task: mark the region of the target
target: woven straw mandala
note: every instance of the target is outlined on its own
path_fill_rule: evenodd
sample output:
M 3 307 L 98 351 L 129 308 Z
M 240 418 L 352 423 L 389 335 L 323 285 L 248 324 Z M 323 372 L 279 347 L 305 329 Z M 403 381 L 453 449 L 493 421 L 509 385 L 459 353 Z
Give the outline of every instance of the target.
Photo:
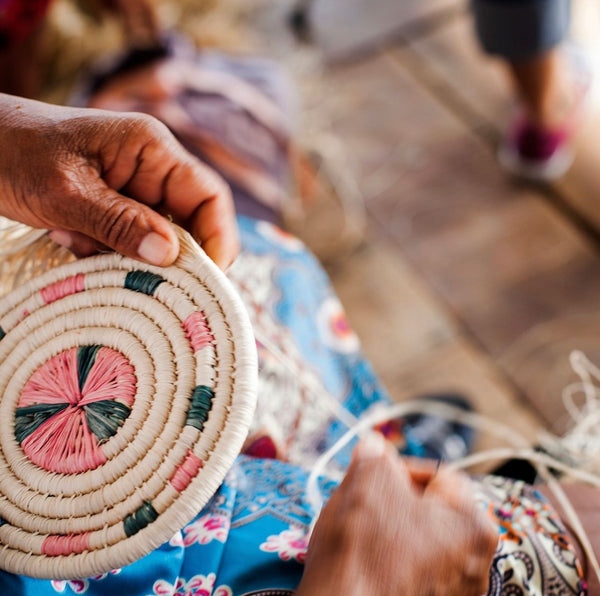
M 93 576 L 131 563 L 164 543 L 199 512 L 216 490 L 240 450 L 255 406 L 256 361 L 253 337 L 244 307 L 224 276 L 187 235 L 181 234 L 182 253 L 173 267 L 155 268 L 115 254 L 98 256 L 60 266 L 23 285 L 0 301 L 0 568 L 35 577 L 63 579 Z

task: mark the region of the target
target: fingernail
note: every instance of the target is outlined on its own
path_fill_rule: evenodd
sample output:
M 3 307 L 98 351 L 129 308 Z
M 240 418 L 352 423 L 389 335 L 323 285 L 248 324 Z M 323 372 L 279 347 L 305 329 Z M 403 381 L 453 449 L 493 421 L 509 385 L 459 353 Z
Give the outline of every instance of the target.
M 143 239 L 138 248 L 138 254 L 140 258 L 154 265 L 162 266 L 165 263 L 173 249 L 172 244 L 162 236 L 154 232 L 149 232 Z
M 386 442 L 384 438 L 380 433 L 372 432 L 359 442 L 355 450 L 355 457 L 361 460 L 364 460 L 380 458 L 385 453 L 386 447 Z
M 54 230 L 48 233 L 48 237 L 54 242 L 66 248 L 70 248 L 72 244 L 73 239 L 71 234 L 67 231 L 61 230 Z

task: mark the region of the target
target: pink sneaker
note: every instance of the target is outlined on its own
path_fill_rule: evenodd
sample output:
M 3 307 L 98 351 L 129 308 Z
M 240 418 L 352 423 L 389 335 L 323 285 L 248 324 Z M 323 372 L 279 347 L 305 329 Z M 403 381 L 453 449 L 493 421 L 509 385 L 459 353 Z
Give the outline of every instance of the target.
M 569 169 L 574 159 L 574 151 L 571 145 L 571 140 L 573 131 L 571 127 L 548 129 L 535 125 L 522 118 L 515 121 L 508 135 L 498 151 L 498 160 L 504 169 L 515 176 L 533 181 L 548 182 L 558 179 Z
M 573 162 L 575 154 L 571 141 L 581 126 L 591 92 L 592 77 L 589 65 L 580 50 L 574 46 L 569 46 L 564 49 L 567 57 L 567 62 L 571 64 L 574 74 L 577 98 L 571 112 L 559 127 L 549 128 L 532 123 L 522 109 L 517 111 L 510 124 L 508 132 L 498 150 L 498 159 L 502 167 L 511 174 L 524 179 L 540 182 L 551 182 L 565 174 Z

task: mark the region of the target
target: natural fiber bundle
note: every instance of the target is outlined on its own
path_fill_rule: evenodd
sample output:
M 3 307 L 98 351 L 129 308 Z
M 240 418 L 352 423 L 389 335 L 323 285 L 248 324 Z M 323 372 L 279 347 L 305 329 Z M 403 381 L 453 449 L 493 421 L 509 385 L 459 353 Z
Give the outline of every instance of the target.
M 66 579 L 92 576 L 131 563 L 164 543 L 199 512 L 217 489 L 242 446 L 253 412 L 256 390 L 256 360 L 254 340 L 245 310 L 226 278 L 186 233 L 180 232 L 181 254 L 172 268 L 157 268 L 111 253 L 62 265 L 26 283 L 0 300 L 0 567 L 10 572 L 45 578 Z

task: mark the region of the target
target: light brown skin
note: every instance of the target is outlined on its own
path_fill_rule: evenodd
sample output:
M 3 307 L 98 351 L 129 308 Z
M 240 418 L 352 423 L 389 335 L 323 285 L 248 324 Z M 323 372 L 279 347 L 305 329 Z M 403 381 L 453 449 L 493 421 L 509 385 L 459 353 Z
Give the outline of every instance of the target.
M 573 78 L 559 48 L 557 47 L 523 61 L 509 63 L 509 71 L 517 93 L 524 105 L 531 120 L 539 125 L 550 128 L 564 125 L 570 114 L 576 101 L 578 100 Z
M 345 478 L 322 512 L 310 542 L 304 575 L 295 596 L 344 595 L 376 596 L 400 594 L 408 596 L 479 596 L 487 590 L 489 569 L 498 541 L 497 530 L 477 507 L 471 495 L 470 483 L 465 476 L 442 469 L 438 473 L 428 464 L 406 464 L 389 445 L 379 452 L 363 442 L 356 448 L 352 463 Z
M 437 473 L 435 463 L 424 460 L 400 459 L 388 445 L 383 454 L 374 456 L 359 443 L 348 474 L 323 511 L 310 543 L 305 573 L 295 596 L 367 596 L 401 594 L 409 596 L 452 595 L 478 595 L 487 593 L 489 568 L 497 542 L 497 531 L 482 514 L 475 509 L 470 483 L 466 477 L 442 468 Z M 563 488 L 575 508 L 596 553 L 600 553 L 600 496 L 596 488 L 580 484 L 564 484 Z M 575 536 L 568 530 L 570 540 L 582 565 L 591 595 L 600 594 L 600 585 L 589 565 Z M 547 496 L 564 520 L 565 516 L 550 490 L 543 486 L 537 488 Z
M 229 265 L 235 256 L 239 245 L 232 201 L 227 186 L 215 173 L 185 151 L 163 125 L 149 116 L 59 107 L 0 94 L 0 214 L 29 225 L 53 230 L 52 235 L 80 255 L 92 253 L 104 245 L 137 259 L 149 233 L 164 242 L 164 250 L 154 257 L 153 264 L 168 265 L 177 257 L 177 239 L 162 212 L 187 227 L 221 268 Z M 479 594 L 486 587 L 487 573 L 497 538 L 494 530 L 475 508 L 468 494 L 468 483 L 463 477 L 443 471 L 434 476 L 432 469 L 406 466 L 388 445 L 376 453 L 364 443 L 358 450 L 346 478 L 324 510 L 309 549 L 309 557 L 299 594 L 339 593 L 348 594 Z
M 0 214 L 34 227 L 55 230 L 50 236 L 80 256 L 90 254 L 105 246 L 129 256 L 163 266 L 171 264 L 178 254 L 178 241 L 165 215 L 187 228 L 220 267 L 227 268 L 240 249 L 232 199 L 228 186 L 215 172 L 184 150 L 164 125 L 152 117 L 140 114 L 123 114 L 97 110 L 60 107 L 0 94 Z
M 177 255 L 177 241 L 168 222 L 159 213 L 168 214 L 187 227 L 222 268 L 235 258 L 239 244 L 229 188 L 215 173 L 185 151 L 162 124 L 149 116 L 57 107 L 0 94 L 0 214 L 25 223 L 54 230 L 52 234 L 80 255 L 89 254 L 105 245 L 133 257 L 139 257 L 140 244 L 152 232 L 165 241 L 165 250 L 158 255 L 157 264 L 168 265 Z M 437 474 L 431 464 L 402 461 L 389 446 L 379 450 L 363 443 L 359 446 L 347 476 L 323 511 L 310 545 L 305 573 L 297 595 L 344 594 L 468 595 L 485 593 L 490 562 L 497 542 L 496 531 L 474 505 L 467 478 L 442 469 Z M 600 535 L 597 490 L 583 494 L 579 487 L 571 493 L 596 546 Z

